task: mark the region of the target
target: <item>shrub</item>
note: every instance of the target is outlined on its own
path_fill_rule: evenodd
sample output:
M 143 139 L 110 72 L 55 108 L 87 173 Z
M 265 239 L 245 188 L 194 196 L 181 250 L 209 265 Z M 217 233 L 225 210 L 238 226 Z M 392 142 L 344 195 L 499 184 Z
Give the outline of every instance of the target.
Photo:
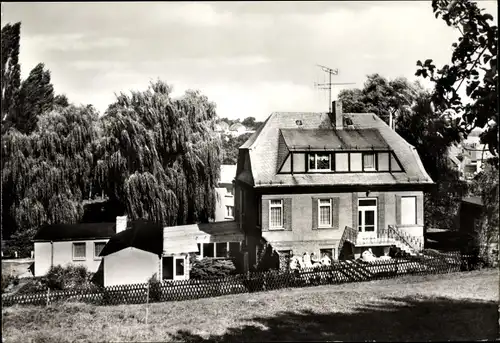
M 89 272 L 85 266 L 79 265 L 74 265 L 70 264 L 64 267 L 60 266 L 62 265 L 52 266 L 49 271 L 43 279 L 49 288 L 55 290 L 63 290 L 74 289 L 91 288 L 95 287 L 91 282 L 93 274 Z
M 199 261 L 195 261 L 192 266 L 190 272 L 190 278 L 202 280 L 223 278 L 232 275 L 236 274 L 236 269 L 232 260 L 224 259 L 218 259 L 206 258 Z
M 1 284 L 1 288 L 2 294 L 5 293 L 6 290 L 11 283 L 13 278 L 10 274 L 2 274 Z

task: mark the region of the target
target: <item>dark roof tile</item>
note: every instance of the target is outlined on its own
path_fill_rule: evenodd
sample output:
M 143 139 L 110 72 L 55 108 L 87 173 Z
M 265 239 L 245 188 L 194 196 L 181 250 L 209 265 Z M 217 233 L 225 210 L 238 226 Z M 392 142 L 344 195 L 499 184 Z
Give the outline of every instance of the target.
M 109 222 L 107 223 L 90 223 L 68 224 L 55 224 L 42 226 L 35 235 L 32 241 L 55 241 L 78 240 L 85 240 L 109 238 L 115 234 L 115 222 Z

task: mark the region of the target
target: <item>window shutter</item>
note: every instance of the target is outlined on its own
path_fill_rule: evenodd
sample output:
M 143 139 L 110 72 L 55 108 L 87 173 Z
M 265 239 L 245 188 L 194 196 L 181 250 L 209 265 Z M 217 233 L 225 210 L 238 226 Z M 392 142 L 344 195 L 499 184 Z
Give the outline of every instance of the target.
M 401 196 L 397 195 L 396 196 L 396 225 L 401 225 Z
M 378 226 L 378 230 L 382 230 L 385 229 L 385 195 L 384 193 L 380 193 L 380 195 L 377 200 L 377 206 Z
M 352 228 L 357 231 L 358 231 L 358 194 L 355 192 L 353 192 L 352 195 Z
M 420 213 L 421 213 L 421 208 L 423 200 L 421 196 L 417 196 L 416 199 L 416 224 L 419 225 L 423 225 L 422 220 Z
M 269 216 L 270 204 L 270 200 L 268 199 L 263 199 L 262 202 L 263 207 L 262 210 L 262 231 L 268 231 L 269 229 L 269 220 L 270 220 Z
M 340 198 L 336 197 L 334 198 L 332 198 L 332 225 L 333 229 L 339 229 L 339 215 L 340 213 L 339 208 Z
M 312 201 L 312 229 L 317 229 L 318 227 L 318 198 L 314 198 L 313 196 Z
M 286 198 L 284 199 L 283 200 L 283 219 L 284 229 L 287 230 L 292 230 L 292 198 Z

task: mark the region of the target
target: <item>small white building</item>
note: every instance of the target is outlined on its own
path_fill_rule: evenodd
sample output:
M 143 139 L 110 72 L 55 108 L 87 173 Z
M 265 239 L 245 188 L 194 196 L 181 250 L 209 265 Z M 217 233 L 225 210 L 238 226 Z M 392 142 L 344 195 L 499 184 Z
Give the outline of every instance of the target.
M 236 165 L 221 165 L 221 171 L 218 186 L 216 189 L 217 197 L 215 212 L 214 222 L 226 221 L 234 220 L 234 198 L 233 181 L 236 175 Z
M 90 272 L 96 272 L 99 266 L 101 260 L 100 253 L 108 241 L 115 233 L 115 222 L 108 223 L 96 223 L 62 224 L 46 225 L 40 228 L 33 238 L 34 246 L 34 276 L 43 276 L 49 271 L 50 267 L 59 265 L 64 266 L 69 264 L 82 265 L 86 266 Z
M 101 253 L 103 260 L 103 282 L 105 287 L 128 284 L 145 283 L 152 277 L 162 281 L 167 280 L 184 280 L 189 279 L 190 265 L 189 256 L 192 252 L 201 258 L 206 257 L 227 257 L 241 249 L 241 243 L 244 239 L 244 234 L 239 230 L 234 221 L 220 222 L 177 226 L 164 228 L 157 224 L 142 220 L 129 222 L 126 230 L 119 232 L 111 238 Z

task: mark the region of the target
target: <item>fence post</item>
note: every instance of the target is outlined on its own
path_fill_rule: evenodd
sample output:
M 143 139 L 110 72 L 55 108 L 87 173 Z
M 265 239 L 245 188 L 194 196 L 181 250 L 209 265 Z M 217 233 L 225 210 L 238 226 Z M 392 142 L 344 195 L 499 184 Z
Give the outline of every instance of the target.
M 47 288 L 47 293 L 46 302 L 46 306 L 49 306 L 50 302 L 50 288 Z
M 146 321 L 145 319 L 146 325 L 148 325 L 148 315 L 149 303 L 149 299 L 150 285 L 148 281 L 147 286 L 147 291 L 146 308 Z

